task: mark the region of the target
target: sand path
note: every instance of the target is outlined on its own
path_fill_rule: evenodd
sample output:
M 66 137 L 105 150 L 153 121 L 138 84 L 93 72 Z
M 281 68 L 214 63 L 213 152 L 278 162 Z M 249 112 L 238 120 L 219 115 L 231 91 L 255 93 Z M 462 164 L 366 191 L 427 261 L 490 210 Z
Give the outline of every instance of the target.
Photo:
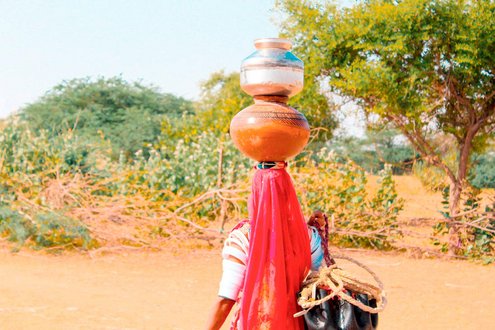
M 0 255 L 0 329 L 201 329 L 216 291 L 221 269 L 219 251 L 200 251 L 189 255 L 176 255 L 167 252 L 151 253 L 144 252 L 93 257 L 76 255 L 48 256 L 22 252 L 16 255 L 4 252 Z M 495 317 L 495 267 L 478 265 L 467 262 L 423 259 L 417 260 L 400 255 L 365 252 L 348 252 L 348 254 L 370 265 L 383 280 L 388 291 L 389 305 L 380 318 L 380 329 L 493 329 Z

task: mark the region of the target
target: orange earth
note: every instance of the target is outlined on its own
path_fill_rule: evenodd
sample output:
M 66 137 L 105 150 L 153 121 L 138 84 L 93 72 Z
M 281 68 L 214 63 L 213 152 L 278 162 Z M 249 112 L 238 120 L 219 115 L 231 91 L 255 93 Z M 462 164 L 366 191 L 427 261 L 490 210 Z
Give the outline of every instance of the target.
M 48 256 L 24 252 L 14 255 L 4 251 L 0 257 L 0 329 L 202 329 L 212 301 L 215 297 L 221 270 L 219 251 L 200 251 L 184 254 L 174 254 L 170 252 L 142 252 L 94 257 L 78 255 Z M 388 306 L 380 317 L 380 329 L 493 329 L 495 313 L 495 267 L 479 265 L 464 261 L 453 261 L 426 259 L 412 259 L 403 255 L 347 250 L 346 254 L 365 262 L 376 271 L 385 284 L 388 297 Z
M 79 254 L 73 252 L 55 255 L 24 249 L 15 254 L 10 252 L 11 245 L 0 244 L 0 330 L 9 329 L 203 329 L 212 302 L 215 297 L 221 271 L 220 244 L 210 250 L 177 249 L 164 247 L 158 252 L 122 247 Z M 495 266 L 485 266 L 462 260 L 428 259 L 426 253 L 385 253 L 356 250 L 337 251 L 332 247 L 331 252 L 345 254 L 363 262 L 372 268 L 384 282 L 389 304 L 380 316 L 379 329 L 495 329 Z M 441 194 L 425 192 L 418 180 L 412 177 L 396 177 L 398 195 L 405 199 L 405 208 L 400 217 L 402 227 L 417 233 L 404 243 L 427 247 L 432 219 L 439 217 Z M 368 190 L 377 189 L 371 177 Z M 342 261 L 337 261 L 345 268 L 352 267 Z M 494 196 L 493 191 L 486 191 L 487 195 Z

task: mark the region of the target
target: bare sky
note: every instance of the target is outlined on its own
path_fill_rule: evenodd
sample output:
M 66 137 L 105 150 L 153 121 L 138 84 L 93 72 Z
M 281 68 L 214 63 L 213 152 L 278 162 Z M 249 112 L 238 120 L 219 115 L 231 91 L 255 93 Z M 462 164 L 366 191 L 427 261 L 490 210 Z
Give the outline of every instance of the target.
M 256 38 L 278 36 L 278 29 L 272 21 L 274 0 L 145 0 L 0 0 L 0 105 L 0 117 L 4 117 L 28 103 L 34 101 L 56 84 L 72 78 L 122 75 L 125 80 L 141 80 L 145 83 L 159 86 L 162 91 L 193 99 L 199 97 L 199 83 L 213 72 L 224 69 L 228 72 L 238 70 L 242 59 L 254 50 L 252 42 Z M 339 1 L 346 4 L 351 1 Z

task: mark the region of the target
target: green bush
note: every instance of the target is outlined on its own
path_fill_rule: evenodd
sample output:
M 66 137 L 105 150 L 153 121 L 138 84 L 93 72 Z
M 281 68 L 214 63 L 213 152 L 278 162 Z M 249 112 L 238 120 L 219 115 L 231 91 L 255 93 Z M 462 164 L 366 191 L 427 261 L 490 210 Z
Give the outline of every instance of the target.
M 88 230 L 85 225 L 78 221 L 52 212 L 46 213 L 37 213 L 34 219 L 29 220 L 27 216 L 25 216 L 4 206 L 0 208 L 0 235 L 6 237 L 12 242 L 16 242 L 19 247 L 25 244 L 29 244 L 36 248 L 57 247 L 61 247 L 65 248 L 69 247 L 86 249 L 95 246 L 95 242 L 92 239 Z
M 117 157 L 122 150 L 128 157 L 139 150 L 148 151 L 149 146 L 156 142 L 161 131 L 161 122 L 166 118 L 178 118 L 187 113 L 193 113 L 193 107 L 192 102 L 176 96 L 162 93 L 154 86 L 146 86 L 139 83 L 130 83 L 119 77 L 106 79 L 102 78 L 94 80 L 88 78 L 66 81 L 56 86 L 39 100 L 21 110 L 21 115 L 33 131 L 46 130 L 52 137 L 70 131 L 87 140 L 106 138 L 111 141 L 114 157 Z
M 248 180 L 251 161 L 242 155 L 235 147 L 231 139 L 225 134 L 219 137 L 214 132 L 204 132 L 195 137 L 194 141 L 182 139 L 176 140 L 174 148 L 163 145 L 159 150 L 151 150 L 148 158 L 144 157 L 141 153 L 137 153 L 134 160 L 130 162 L 123 162 L 119 163 L 120 180 L 114 181 L 112 190 L 117 194 L 130 196 L 145 191 L 150 200 L 167 202 L 165 207 L 172 211 L 208 192 L 219 188 L 239 191 L 215 194 L 184 210 L 181 215 L 204 225 L 218 217 L 221 209 L 222 198 L 226 197 L 235 199 L 227 202 L 228 207 L 226 216 L 231 219 L 246 216 L 245 198 L 247 191 Z M 219 183 L 219 150 L 222 149 L 222 175 Z
M 8 238 L 11 242 L 16 242 L 20 245 L 23 245 L 28 238 L 32 237 L 35 232 L 35 227 L 33 223 L 29 221 L 17 212 L 12 210 L 5 206 L 1 206 L 0 209 L 0 235 Z
M 223 165 L 222 186 L 229 186 L 246 179 L 250 161 L 235 148 L 231 139 L 224 135 L 219 138 L 214 133 L 206 132 L 196 137 L 195 141 L 186 142 L 182 139 L 175 141 L 175 148 L 171 150 L 165 147 L 152 151 L 147 159 L 138 153 L 133 161 L 127 166 L 131 173 L 141 173 L 143 175 L 130 179 L 134 182 L 138 181 L 145 182 L 155 190 L 169 190 L 178 195 L 191 197 L 216 187 L 218 179 L 219 148 L 223 148 Z
M 373 195 L 366 190 L 367 176 L 364 170 L 351 161 L 337 162 L 334 153 L 323 147 L 316 154 L 302 158 L 299 166 L 295 169 L 296 187 L 301 193 L 301 201 L 305 214 L 310 214 L 313 210 L 318 209 L 326 212 L 331 216 L 333 231 L 331 237 L 334 244 L 344 246 L 363 247 L 381 249 L 391 249 L 395 240 L 401 236 L 397 228 L 397 216 L 403 206 L 403 202 L 397 195 L 392 177 L 392 173 L 389 167 L 380 173 L 380 180 L 377 193 Z
M 33 240 L 37 247 L 50 247 L 65 246 L 76 247 L 86 249 L 93 246 L 95 244 L 92 240 L 89 231 L 86 226 L 79 221 L 53 212 L 46 213 L 41 213 L 37 214 L 34 220 L 36 224 L 36 231 L 33 235 Z
M 0 204 L 0 234 L 12 241 L 17 242 L 19 247 L 25 244 L 35 247 L 55 247 L 66 246 L 86 248 L 90 247 L 92 240 L 89 232 L 83 223 L 62 214 L 63 210 L 43 211 L 49 210 L 51 206 L 43 192 L 47 189 L 47 185 L 61 177 L 70 176 L 74 182 L 80 177 L 92 176 L 95 182 L 105 178 L 98 173 L 105 173 L 98 170 L 98 162 L 104 161 L 105 155 L 109 158 L 108 144 L 103 142 L 90 144 L 82 137 L 75 135 L 70 132 L 52 136 L 45 130 L 33 131 L 26 122 L 16 117 L 11 117 L 4 129 L 0 131 Z M 75 200 L 74 205 L 79 204 Z
M 470 180 L 472 185 L 477 188 L 495 188 L 495 154 L 493 151 L 492 153 L 482 154 L 476 154 L 472 156 L 473 165 L 471 171 L 471 175 L 472 179 Z
M 439 239 L 448 235 L 450 229 L 454 222 L 459 228 L 459 237 L 458 248 L 461 249 L 460 254 L 470 259 L 476 260 L 480 260 L 487 264 L 495 262 L 495 200 L 492 205 L 488 204 L 482 207 L 481 203 L 482 199 L 479 197 L 480 190 L 473 188 L 465 190 L 462 197 L 462 203 L 461 216 L 453 218 L 448 210 L 449 187 L 443 190 L 443 200 L 444 210 L 442 213 L 444 220 L 434 225 L 434 231 L 433 244 L 439 246 L 443 252 L 448 252 L 448 243 Z

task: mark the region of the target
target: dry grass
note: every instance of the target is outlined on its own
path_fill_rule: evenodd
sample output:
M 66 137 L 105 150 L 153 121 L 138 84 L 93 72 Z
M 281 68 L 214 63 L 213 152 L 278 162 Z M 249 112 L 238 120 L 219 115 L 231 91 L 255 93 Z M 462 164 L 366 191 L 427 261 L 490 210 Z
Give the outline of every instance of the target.
M 221 221 L 209 222 L 209 228 L 203 230 L 195 223 L 186 224 L 187 220 L 179 211 L 207 198 L 223 198 L 227 200 L 234 198 L 229 193 L 238 190 L 211 191 L 193 200 L 175 199 L 173 204 L 153 201 L 145 191 L 130 196 L 118 195 L 112 197 L 93 194 L 96 189 L 104 190 L 106 182 L 96 184 L 81 176 L 65 175 L 46 181 L 39 195 L 51 210 L 63 213 L 84 223 L 90 230 L 93 238 L 98 241 L 99 249 L 138 248 L 149 247 L 158 249 L 168 245 L 171 241 L 185 247 L 210 247 L 218 245 L 222 240 L 223 235 L 218 233 L 222 225 Z M 398 196 L 404 200 L 404 209 L 399 215 L 399 226 L 404 235 L 397 247 L 403 247 L 413 255 L 421 256 L 435 254 L 431 244 L 432 225 L 441 219 L 442 197 L 440 192 L 430 192 L 423 187 L 419 179 L 412 176 L 394 176 Z M 378 176 L 369 176 L 366 187 L 371 195 L 379 189 Z M 47 208 L 33 202 L 32 196 L 19 196 L 31 209 Z M 489 196 L 495 196 L 495 190 L 484 190 L 482 196 L 487 200 Z M 236 223 L 236 219 L 227 219 L 226 228 L 230 228 Z
M 123 197 L 92 200 L 87 204 L 73 209 L 70 214 L 87 224 L 93 234 L 105 248 L 120 246 L 151 247 L 165 246 L 170 239 L 184 247 L 211 247 L 221 242 L 222 235 L 217 234 L 222 225 L 220 221 L 211 222 L 207 231 L 198 230 L 191 236 L 191 226 L 185 227 L 170 209 L 147 200 L 145 196 L 135 196 L 131 198 Z M 404 209 L 399 215 L 400 228 L 405 235 L 398 244 L 414 256 L 425 256 L 436 254 L 431 244 L 432 224 L 441 219 L 442 197 L 440 192 L 430 192 L 423 187 L 419 179 L 413 176 L 394 176 L 398 196 L 404 200 Z M 377 176 L 369 176 L 367 186 L 370 193 L 374 193 L 378 189 Z M 227 230 L 236 224 L 237 219 L 227 219 L 226 226 Z M 494 190 L 485 190 L 482 195 L 486 197 L 495 195 Z M 67 198 L 65 188 L 57 190 Z M 56 195 L 50 196 L 56 201 L 64 198 Z M 152 234 L 159 228 L 160 234 Z

